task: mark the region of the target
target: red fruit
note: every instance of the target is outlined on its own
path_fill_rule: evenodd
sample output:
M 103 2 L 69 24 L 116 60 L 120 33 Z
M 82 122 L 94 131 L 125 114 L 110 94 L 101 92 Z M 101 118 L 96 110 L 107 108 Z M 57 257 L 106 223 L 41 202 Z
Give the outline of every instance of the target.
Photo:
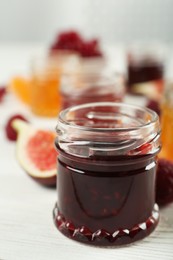
M 14 116 L 10 117 L 5 127 L 6 134 L 7 138 L 11 141 L 16 141 L 17 137 L 17 133 L 15 129 L 12 126 L 12 124 L 13 120 L 18 119 L 20 119 L 24 121 L 28 122 L 28 120 L 26 118 L 19 114 L 15 114 L 17 115 L 12 115 Z
M 28 141 L 27 148 L 28 155 L 29 157 L 38 169 L 42 171 L 47 170 L 51 170 L 55 168 L 56 168 L 57 160 L 56 162 L 57 157 L 57 153 L 54 147 L 54 142 L 55 136 L 51 132 L 40 130 L 38 130 L 32 138 Z
M 81 47 L 82 41 L 83 41 L 81 37 L 77 32 L 73 31 L 68 31 L 60 34 L 59 35 L 54 43 L 51 48 L 52 51 L 57 50 L 66 50 L 79 51 Z
M 87 41 L 82 43 L 80 51 L 81 56 L 84 57 L 101 57 L 102 55 L 102 54 L 99 48 L 98 44 L 98 40 L 94 39 L 95 40 L 91 40 L 87 42 Z
M 6 88 L 4 87 L 0 87 L 0 103 L 2 101 L 4 96 L 6 93 Z
M 57 166 L 57 152 L 54 147 L 55 133 L 51 131 L 48 131 L 34 128 L 29 124 L 23 121 L 19 120 L 14 120 L 12 124 L 18 133 L 16 155 L 18 161 L 27 174 L 35 180 L 41 184 L 48 186 L 56 186 Z
M 164 205 L 170 202 L 173 202 L 173 162 L 170 161 L 165 159 L 159 159 L 158 162 L 157 174 L 156 183 L 156 200 L 159 205 Z
M 129 152 L 128 155 L 136 155 L 134 154 L 139 155 L 148 154 L 152 149 L 152 145 L 150 143 L 146 143 Z
M 102 56 L 102 54 L 99 47 L 98 41 L 99 40 L 95 39 L 88 41 L 86 41 L 82 38 L 80 34 L 74 31 L 69 31 L 59 34 L 57 38 L 51 47 L 51 52 L 53 52 L 57 50 L 69 50 L 78 52 L 82 57 L 98 57 Z
M 143 146 L 140 146 L 139 150 L 142 152 L 139 154 L 146 154 L 150 152 L 152 148 L 152 145 L 150 143 L 146 143 L 142 145 Z
M 154 100 L 149 100 L 148 105 L 147 103 L 147 108 L 154 110 L 160 117 L 160 111 L 161 113 L 160 108 L 159 102 L 158 102 Z

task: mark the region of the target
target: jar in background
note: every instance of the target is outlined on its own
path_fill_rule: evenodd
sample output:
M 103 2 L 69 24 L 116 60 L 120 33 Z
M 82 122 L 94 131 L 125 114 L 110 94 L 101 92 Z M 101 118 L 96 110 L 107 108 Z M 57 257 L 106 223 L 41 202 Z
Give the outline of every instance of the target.
M 99 102 L 115 102 L 122 101 L 125 93 L 125 84 L 124 77 L 119 74 L 111 74 L 97 71 L 92 72 L 88 70 L 84 70 L 83 72 L 75 73 L 67 73 L 62 76 L 61 89 L 62 105 L 62 109 L 64 109 L 72 106 L 86 103 Z
M 157 100 L 162 97 L 164 80 L 164 50 L 159 46 L 151 46 L 139 45 L 129 48 L 128 55 L 128 88 L 131 93 L 139 94 L 147 96 L 149 98 Z
M 147 109 L 120 103 L 104 102 L 99 103 L 93 103 L 72 107 L 61 112 L 58 119 L 57 131 L 58 135 L 57 139 L 55 143 L 59 153 L 58 160 L 58 175 L 57 184 L 58 202 L 55 207 L 54 212 L 54 220 L 57 227 L 61 233 L 72 239 L 88 244 L 105 246 L 122 245 L 134 242 L 145 237 L 151 233 L 157 225 L 159 218 L 158 206 L 155 202 L 155 188 L 156 166 L 157 161 L 156 156 L 160 149 L 160 128 L 158 116 L 155 112 Z
M 167 84 L 161 106 L 161 118 L 162 136 L 161 134 L 162 142 L 162 148 L 161 152 L 159 156 L 173 161 L 173 83 L 168 83 L 170 84 Z
M 61 75 L 66 71 L 74 69 L 78 66 L 78 58 L 75 53 L 68 51 L 60 51 L 52 55 L 48 55 L 44 57 L 38 58 L 33 59 L 31 66 L 31 91 L 30 89 L 31 95 L 31 109 L 34 114 L 40 116 L 52 117 L 57 116 L 60 110 L 61 106 L 60 87 Z

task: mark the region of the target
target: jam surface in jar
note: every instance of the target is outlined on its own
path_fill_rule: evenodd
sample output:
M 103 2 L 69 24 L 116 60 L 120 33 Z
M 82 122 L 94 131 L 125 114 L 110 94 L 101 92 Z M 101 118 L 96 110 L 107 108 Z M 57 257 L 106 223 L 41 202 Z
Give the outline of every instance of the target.
M 138 139 L 131 140 L 132 136 L 126 132 L 122 141 L 120 133 L 123 131 L 120 125 L 123 123 L 119 121 L 120 111 L 110 111 L 110 107 L 107 108 L 107 115 L 108 121 L 104 117 L 103 112 L 100 114 L 97 107 L 94 118 L 90 119 L 91 112 L 88 123 L 85 117 L 85 124 L 92 126 L 92 134 L 99 129 L 107 129 L 108 125 L 113 129 L 112 115 L 116 112 L 116 121 L 114 118 L 114 122 L 119 128 L 119 133 L 109 132 L 109 134 L 105 133 L 98 133 L 91 136 L 88 126 L 86 132 L 79 138 L 77 131 L 75 136 L 73 135 L 73 143 L 68 140 L 64 141 L 60 133 L 56 145 L 59 152 L 58 163 L 58 177 L 57 181 L 58 203 L 55 207 L 54 212 L 54 220 L 57 227 L 62 233 L 68 237 L 78 241 L 90 244 L 104 246 L 124 245 L 143 238 L 150 234 L 157 225 L 159 218 L 158 208 L 155 202 L 155 182 L 156 154 L 159 148 L 158 138 L 159 134 L 157 132 L 154 139 L 152 135 L 152 142 L 148 142 L 144 144 L 144 140 Z M 83 128 L 83 124 L 78 117 L 83 118 L 84 113 L 77 111 L 76 117 L 80 132 Z M 88 106 L 85 111 L 88 115 Z M 73 112 L 73 124 L 75 117 Z M 140 117 L 139 112 L 136 114 Z M 78 135 L 78 140 L 75 139 Z M 138 145 L 136 147 L 136 140 Z

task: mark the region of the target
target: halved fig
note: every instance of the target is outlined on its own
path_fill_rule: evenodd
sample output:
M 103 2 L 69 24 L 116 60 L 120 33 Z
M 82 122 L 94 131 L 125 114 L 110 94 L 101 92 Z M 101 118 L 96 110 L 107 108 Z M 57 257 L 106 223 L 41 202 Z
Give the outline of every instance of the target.
M 20 164 L 25 171 L 34 179 L 40 183 L 47 186 L 56 186 L 57 164 L 57 152 L 54 147 L 55 133 L 48 131 L 35 128 L 26 122 L 21 120 L 17 119 L 12 122 L 12 126 L 14 127 L 18 134 L 17 141 L 17 158 Z

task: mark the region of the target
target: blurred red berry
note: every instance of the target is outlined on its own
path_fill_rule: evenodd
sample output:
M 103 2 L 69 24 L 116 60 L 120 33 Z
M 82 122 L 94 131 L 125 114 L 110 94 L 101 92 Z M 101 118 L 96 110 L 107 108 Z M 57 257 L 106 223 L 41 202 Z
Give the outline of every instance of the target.
M 98 41 L 99 40 L 96 39 L 92 40 L 84 42 L 83 43 L 81 46 L 80 53 L 82 57 L 97 57 L 102 56 L 102 54 L 100 50 L 99 51 Z
M 98 41 L 99 40 L 95 39 L 89 41 L 85 41 L 80 34 L 74 31 L 68 31 L 66 32 L 60 33 L 57 37 L 55 41 L 51 47 L 51 52 L 53 52 L 57 50 L 69 50 L 78 52 L 82 57 L 94 57 L 103 56 L 99 47 Z
M 173 162 L 170 161 L 165 159 L 159 159 L 158 161 L 158 165 L 156 179 L 156 200 L 159 205 L 164 205 L 168 203 L 173 202 Z
M 0 87 L 0 102 L 2 102 L 4 95 L 5 97 L 6 91 L 6 87 Z
M 28 122 L 28 120 L 23 116 L 19 114 L 15 114 L 17 115 L 12 115 L 14 116 L 10 117 L 5 127 L 5 130 L 7 138 L 11 141 L 16 141 L 17 137 L 17 133 L 13 127 L 12 128 L 12 124 L 13 120 L 18 119 Z
M 53 45 L 52 44 L 51 50 L 66 50 L 79 51 L 81 47 L 82 42 L 82 38 L 81 37 L 77 32 L 73 31 L 69 31 L 59 34 L 56 40 Z

